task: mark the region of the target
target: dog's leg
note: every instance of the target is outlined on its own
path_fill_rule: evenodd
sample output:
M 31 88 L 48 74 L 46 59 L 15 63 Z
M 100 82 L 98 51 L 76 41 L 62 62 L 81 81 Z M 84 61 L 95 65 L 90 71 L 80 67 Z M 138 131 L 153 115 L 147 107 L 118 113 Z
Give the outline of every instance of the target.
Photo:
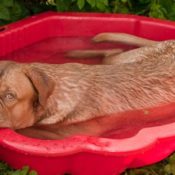
M 111 50 L 79 50 L 71 51 L 67 54 L 69 57 L 76 58 L 84 58 L 100 56 L 102 57 L 102 64 L 121 64 L 137 62 L 142 60 L 145 58 L 144 55 L 145 54 L 153 51 L 152 47 L 151 46 L 149 47 L 144 47 L 131 50 L 123 52 L 122 51 L 117 49 Z
M 144 53 L 145 53 L 149 52 L 151 47 L 149 48 L 141 48 L 130 50 L 131 51 L 122 52 L 122 49 L 118 49 L 100 50 L 77 50 L 68 52 L 67 56 L 74 58 L 82 58 L 95 57 L 99 56 L 103 57 L 103 64 L 121 64 L 135 62 L 142 60 L 144 57 L 143 58 Z M 160 42 L 143 38 L 128 34 L 122 33 L 103 33 L 96 35 L 93 39 L 93 41 L 98 42 L 108 41 L 113 42 L 121 42 L 132 45 L 143 46 L 150 46 L 158 44 Z
M 106 57 L 114 54 L 118 54 L 124 51 L 121 49 L 106 49 L 104 50 L 78 50 L 68 51 L 70 52 L 66 53 L 66 56 L 73 58 L 83 58 L 98 57 Z
M 116 64 L 120 65 L 122 64 L 138 62 L 144 59 L 146 59 L 145 55 L 148 53 L 152 52 L 153 50 L 153 48 L 151 47 L 141 47 L 143 48 L 139 48 L 131 50 L 118 54 L 114 54 L 104 57 L 102 61 L 102 64 Z
M 142 60 L 148 58 L 145 55 L 149 54 L 155 51 L 155 49 L 159 43 L 163 43 L 165 42 L 160 42 L 146 39 L 139 37 L 127 34 L 119 33 L 102 33 L 96 36 L 95 36 L 93 40 L 97 42 L 106 41 L 124 42 L 124 43 L 137 45 L 140 46 L 145 46 L 143 47 L 123 52 L 122 51 L 117 49 L 116 52 L 114 48 L 114 50 L 93 50 L 80 51 L 82 50 L 74 51 L 70 52 L 69 55 L 70 56 L 78 58 L 84 58 L 98 56 L 104 57 L 102 63 L 105 64 L 121 64 L 137 62 L 142 61 Z M 164 47 L 164 44 L 163 45 L 160 47 Z
M 97 34 L 92 40 L 95 42 L 118 42 L 127 44 L 131 45 L 135 45 L 140 47 L 143 46 L 148 46 L 159 43 L 159 41 L 155 41 L 147 39 L 132 35 L 123 33 L 99 33 L 101 34 Z

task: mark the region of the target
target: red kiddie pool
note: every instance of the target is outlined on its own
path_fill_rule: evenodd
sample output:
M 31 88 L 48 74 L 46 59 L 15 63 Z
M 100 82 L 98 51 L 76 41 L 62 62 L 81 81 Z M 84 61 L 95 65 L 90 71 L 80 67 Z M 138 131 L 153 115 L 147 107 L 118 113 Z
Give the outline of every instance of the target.
M 62 140 L 43 140 L 28 138 L 18 134 L 9 129 L 0 129 L 0 159 L 5 161 L 15 168 L 20 168 L 25 165 L 29 165 L 33 169 L 37 170 L 40 175 L 62 175 L 66 174 L 77 175 L 117 175 L 124 171 L 125 169 L 147 165 L 161 160 L 170 154 L 175 150 L 175 120 L 160 122 L 158 121 L 153 124 L 143 126 L 138 129 L 134 124 L 130 127 L 120 131 L 116 131 L 112 135 L 108 135 L 104 138 L 99 137 L 81 136 L 75 136 Z M 105 43 L 95 44 L 91 42 L 90 38 L 96 34 L 102 32 L 121 32 L 128 33 L 147 38 L 156 40 L 175 39 L 175 23 L 172 22 L 131 15 L 98 14 L 88 13 L 62 13 L 48 12 L 39 15 L 33 16 L 15 23 L 0 28 L 0 58 L 26 62 L 33 62 L 33 61 L 53 63 L 80 62 L 91 64 L 100 63 L 100 58 L 88 59 L 83 60 L 79 59 L 72 59 L 64 57 L 65 51 L 75 49 L 112 48 L 120 46 L 126 49 L 133 47 L 114 43 Z

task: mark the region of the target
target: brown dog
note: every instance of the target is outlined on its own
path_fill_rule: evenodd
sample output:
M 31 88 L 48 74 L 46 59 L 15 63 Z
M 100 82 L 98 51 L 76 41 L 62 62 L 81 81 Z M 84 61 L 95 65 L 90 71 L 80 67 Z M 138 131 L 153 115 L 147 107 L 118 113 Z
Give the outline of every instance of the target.
M 147 46 L 119 54 L 118 52 L 111 52 L 104 51 L 105 60 L 109 59 L 108 65 L 87 65 L 75 63 L 63 64 L 58 65 L 54 64 L 44 64 L 38 63 L 26 64 L 11 62 L 0 62 L 0 76 L 1 80 L 0 89 L 0 100 L 1 104 L 0 117 L 0 127 L 7 127 L 12 128 L 25 135 L 33 137 L 48 139 L 57 139 L 62 138 L 76 134 L 101 135 L 107 131 L 115 128 L 119 128 L 133 121 L 143 122 L 152 121 L 171 115 L 174 110 L 175 94 L 175 42 L 171 41 L 157 42 L 122 34 L 122 36 L 127 36 L 129 39 L 136 38 L 129 43 L 137 43 L 138 39 Z M 96 37 L 97 38 L 102 36 L 105 41 L 104 36 L 108 38 L 108 34 L 103 34 Z M 80 53 L 80 51 L 70 53 L 75 55 Z M 164 108 L 163 112 L 159 113 L 160 108 Z M 118 41 L 125 41 L 124 38 Z M 88 55 L 91 55 L 91 51 L 89 51 Z M 112 35 L 118 36 L 116 33 Z

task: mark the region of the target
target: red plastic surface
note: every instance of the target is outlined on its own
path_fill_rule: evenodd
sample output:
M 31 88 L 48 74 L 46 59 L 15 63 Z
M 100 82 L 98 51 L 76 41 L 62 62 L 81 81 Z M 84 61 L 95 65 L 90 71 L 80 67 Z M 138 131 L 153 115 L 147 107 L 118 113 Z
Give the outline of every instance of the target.
M 12 167 L 19 168 L 24 165 L 28 165 L 32 168 L 37 170 L 40 175 L 61 175 L 68 173 L 75 175 L 118 175 L 127 168 L 142 166 L 156 162 L 166 157 L 175 150 L 175 119 L 163 121 L 148 125 L 143 126 L 139 129 L 133 125 L 129 128 L 114 133 L 104 138 L 81 136 L 76 136 L 62 140 L 54 140 L 56 141 L 31 139 L 20 135 L 8 129 L 0 129 L 0 159 L 7 161 Z M 59 13 L 49 12 L 43 14 L 37 15 L 9 25 L 5 27 L 5 29 L 0 31 L 0 58 L 26 62 L 36 61 L 52 63 L 77 62 L 90 63 L 88 64 L 100 63 L 100 59 L 73 60 L 65 57 L 63 53 L 68 50 L 86 48 L 113 48 L 119 45 L 111 43 L 93 44 L 89 38 L 100 32 L 124 32 L 156 40 L 175 39 L 175 23 L 171 22 L 130 15 L 92 14 L 70 13 Z M 120 45 L 126 49 L 132 48 L 125 45 Z

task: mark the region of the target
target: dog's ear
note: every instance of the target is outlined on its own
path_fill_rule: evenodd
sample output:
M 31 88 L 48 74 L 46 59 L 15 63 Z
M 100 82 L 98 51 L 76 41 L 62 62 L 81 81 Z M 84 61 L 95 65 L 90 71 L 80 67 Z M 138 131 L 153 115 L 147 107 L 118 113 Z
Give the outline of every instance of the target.
M 34 88 L 38 95 L 38 101 L 41 106 L 44 107 L 48 98 L 51 94 L 54 88 L 54 82 L 48 75 L 38 68 L 28 67 L 30 68 L 25 69 L 25 74 L 28 78 L 32 84 Z

